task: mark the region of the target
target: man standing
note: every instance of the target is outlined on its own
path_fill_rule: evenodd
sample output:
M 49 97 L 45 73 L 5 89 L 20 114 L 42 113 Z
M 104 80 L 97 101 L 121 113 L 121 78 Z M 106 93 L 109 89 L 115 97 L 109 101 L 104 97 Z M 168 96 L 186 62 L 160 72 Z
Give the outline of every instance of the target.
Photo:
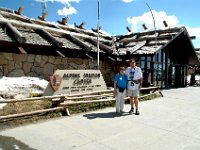
M 127 96 L 131 97 L 130 98 L 131 111 L 130 109 L 129 113 L 133 113 L 134 111 L 134 105 L 136 110 L 135 113 L 137 115 L 141 114 L 140 113 L 138 109 L 138 105 L 139 101 L 138 98 L 140 91 L 140 87 L 141 89 L 143 74 L 142 76 L 142 71 L 140 67 L 136 66 L 136 61 L 135 59 L 131 59 L 129 62 L 130 68 L 129 66 L 126 70 L 126 74 L 128 78 L 128 85 Z

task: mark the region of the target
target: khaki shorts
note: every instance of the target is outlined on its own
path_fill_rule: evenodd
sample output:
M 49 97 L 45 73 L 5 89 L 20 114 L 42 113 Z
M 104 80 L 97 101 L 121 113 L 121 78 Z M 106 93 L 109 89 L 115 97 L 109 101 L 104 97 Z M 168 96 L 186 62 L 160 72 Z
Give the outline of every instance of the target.
M 137 90 L 127 90 L 127 96 L 135 96 L 133 97 L 138 96 L 139 96 L 139 89 L 135 89 Z

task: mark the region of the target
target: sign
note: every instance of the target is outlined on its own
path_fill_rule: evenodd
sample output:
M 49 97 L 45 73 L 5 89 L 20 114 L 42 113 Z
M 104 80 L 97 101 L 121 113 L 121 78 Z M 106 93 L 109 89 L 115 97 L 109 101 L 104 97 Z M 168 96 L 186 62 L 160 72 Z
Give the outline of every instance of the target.
M 92 92 L 96 91 L 107 90 L 107 88 L 105 82 L 101 73 L 100 70 L 56 70 L 54 74 L 50 77 L 50 82 L 44 92 L 44 95 L 53 95 L 68 94 L 85 93 Z
M 50 77 L 50 85 L 53 90 L 53 91 L 57 91 L 59 88 L 61 84 L 62 78 L 59 74 L 54 74 L 54 75 Z

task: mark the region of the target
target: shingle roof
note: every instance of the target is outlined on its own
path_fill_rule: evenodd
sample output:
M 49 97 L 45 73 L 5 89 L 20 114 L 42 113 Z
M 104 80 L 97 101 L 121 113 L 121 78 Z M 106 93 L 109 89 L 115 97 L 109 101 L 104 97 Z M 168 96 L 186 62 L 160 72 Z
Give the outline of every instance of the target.
M 121 36 L 118 37 L 119 47 L 119 49 L 120 53 L 125 54 L 127 50 L 131 52 L 129 53 L 136 54 L 152 54 L 156 53 L 159 49 L 166 45 L 174 39 L 172 38 L 174 38 L 185 30 L 185 28 L 184 27 L 180 27 L 178 28 L 173 28 L 162 30 L 151 31 L 138 33 L 131 33 L 127 35 Z
M 51 23 L 46 21 L 43 21 L 26 17 L 26 16 L 15 14 L 15 11 L 8 10 L 0 8 L 0 42 L 17 42 L 21 44 L 26 44 L 40 46 L 55 47 L 64 49 L 81 50 L 93 52 L 97 52 L 97 33 L 93 30 L 88 30 L 75 27 L 70 27 L 66 25 L 56 24 Z M 100 44 L 99 42 L 100 52 L 103 53 L 107 53 L 113 55 L 121 55 L 119 56 L 127 55 L 127 51 L 131 54 L 154 54 L 160 49 L 164 47 L 168 44 L 175 38 L 187 29 L 183 27 L 178 27 L 176 28 L 171 28 L 163 30 L 151 31 L 146 31 L 138 33 L 131 33 L 131 32 L 126 35 L 112 36 L 105 34 L 100 33 L 99 38 Z

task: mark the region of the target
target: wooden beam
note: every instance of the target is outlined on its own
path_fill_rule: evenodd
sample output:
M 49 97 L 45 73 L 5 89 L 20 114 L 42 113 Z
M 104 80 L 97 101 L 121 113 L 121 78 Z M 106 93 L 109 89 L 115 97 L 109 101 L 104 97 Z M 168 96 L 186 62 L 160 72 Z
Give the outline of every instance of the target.
M 17 41 L 17 42 L 21 43 L 25 43 L 26 41 L 25 37 L 23 37 L 21 33 L 14 27 L 13 27 L 11 23 L 7 22 L 9 23 L 6 23 L 6 28 L 8 28 L 12 33 Z
M 100 49 L 107 53 L 111 54 L 113 51 L 112 49 L 111 49 L 107 46 L 101 43 L 99 43 L 99 45 Z M 91 39 L 90 37 L 89 41 L 95 45 L 97 45 L 97 40 Z
M 64 36 L 71 40 L 76 44 L 80 46 L 85 49 L 85 50 L 90 52 L 92 49 L 92 48 L 85 44 L 85 43 L 74 36 L 69 34 L 67 34 Z
M 7 119 L 11 119 L 13 118 L 27 116 L 37 114 L 44 113 L 52 111 L 61 111 L 65 110 L 68 116 L 70 114 L 67 108 L 68 105 L 84 104 L 91 103 L 98 103 L 103 102 L 114 101 L 116 100 L 114 97 L 106 99 L 101 99 L 95 100 L 97 99 L 91 100 L 85 100 L 77 101 L 77 99 L 86 99 L 94 97 L 94 98 L 103 97 L 112 96 L 112 94 L 113 90 L 106 90 L 104 91 L 99 91 L 93 92 L 83 93 L 68 95 L 68 98 L 67 95 L 59 95 L 40 97 L 27 98 L 13 99 L 9 99 L 2 101 L 0 101 L 0 103 L 13 103 L 26 101 L 45 100 L 52 100 L 52 102 L 54 102 L 53 99 L 54 99 L 59 102 L 59 107 L 45 109 L 28 112 L 21 113 L 4 116 L 0 116 L 0 121 L 4 121 Z M 150 90 L 153 92 L 147 95 L 139 96 L 139 99 L 141 99 L 151 95 L 155 93 L 157 94 L 158 93 L 162 96 L 163 96 L 160 90 L 159 91 L 160 87 L 158 86 L 154 87 L 148 87 L 140 89 L 142 90 Z M 103 95 L 89 95 L 91 94 L 101 94 Z M 125 97 L 125 100 L 128 100 L 129 98 L 130 97 Z M 104 93 L 108 93 L 106 94 L 102 94 Z M 74 100 L 76 101 L 73 101 Z
M 26 116 L 33 115 L 37 114 L 50 112 L 53 111 L 57 111 L 64 110 L 64 107 L 54 107 L 56 108 L 52 108 L 40 110 L 29 112 L 22 113 L 18 114 L 14 114 L 5 116 L 0 116 L 0 121 L 7 119 L 9 119 L 13 118 Z
M 132 38 L 125 38 L 119 41 L 120 42 L 125 42 L 126 43 L 133 42 L 146 41 L 144 40 L 149 41 L 154 41 L 155 39 L 155 37 L 146 37 L 142 38 L 142 37 L 138 39 Z M 159 36 L 158 35 L 157 40 L 165 40 L 166 39 L 167 40 L 172 39 L 173 36 L 171 35 L 162 35 L 164 36 Z
M 61 24 L 58 24 L 57 27 L 58 27 L 64 30 L 65 31 L 73 33 L 70 35 L 75 35 L 75 34 L 80 36 L 81 38 L 82 36 L 82 35 L 89 37 L 90 36 L 97 37 L 97 33 L 92 31 L 79 28 L 78 27 L 76 24 L 77 27 L 75 28 L 70 26 L 66 26 Z M 104 37 L 103 38 L 111 40 L 112 38 L 108 35 L 104 34 L 100 34 L 100 37 Z M 79 33 L 83 33 L 84 34 L 79 34 Z M 46 23 L 48 23 L 47 21 Z
M 17 102 L 32 101 L 38 101 L 43 100 L 41 101 L 51 100 L 52 102 L 52 99 L 60 98 L 61 99 L 67 98 L 67 95 L 55 95 L 51 96 L 47 96 L 37 97 L 23 98 L 12 99 L 8 99 L 0 101 L 0 105 L 2 103 L 10 103 Z
M 67 101 L 63 103 L 62 103 L 58 106 L 63 106 L 76 105 L 83 104 L 94 103 L 107 102 L 112 101 L 116 101 L 116 98 L 110 98 L 108 99 L 101 99 L 95 100 L 97 99 L 93 100 L 89 100 L 75 101 Z M 156 93 L 157 92 L 163 97 L 162 93 L 158 90 L 156 90 L 152 93 L 137 97 L 140 99 L 150 96 Z M 130 98 L 129 97 L 125 97 L 124 100 L 129 100 Z
M 94 59 L 90 54 L 86 53 L 86 56 L 91 59 L 93 60 Z
M 8 99 L 0 101 L 0 105 L 2 103 L 8 103 L 19 102 L 30 101 L 34 101 L 47 100 L 58 99 L 56 98 L 65 99 L 63 98 L 67 99 L 67 97 L 81 96 L 95 94 L 109 93 L 114 91 L 112 90 L 102 90 L 100 91 L 96 91 L 84 93 L 69 94 L 59 95 L 48 96 L 36 97 L 24 98 Z
M 117 60 L 113 58 L 114 57 L 108 56 L 108 60 L 109 58 L 110 60 L 115 62 Z
M 159 34 L 169 34 L 178 33 L 182 31 L 182 28 L 171 28 L 167 29 L 163 30 L 164 29 L 157 30 L 155 31 Z M 136 34 L 139 36 L 151 35 L 155 34 L 155 33 L 154 29 L 153 31 L 143 32 Z
M 18 47 L 18 48 L 22 54 L 27 54 L 27 53 L 22 47 Z
M 191 41 L 192 40 L 196 39 L 196 36 L 190 36 Z
M 56 51 L 61 57 L 65 57 L 65 55 L 61 52 L 57 50 Z
M 63 43 L 59 41 L 55 38 L 48 32 L 43 29 L 40 29 L 35 31 L 39 33 L 37 34 L 41 34 L 41 35 L 45 37 L 43 38 L 45 38 L 54 44 L 52 45 L 56 45 L 55 46 L 60 48 L 61 47 L 63 46 Z
M 121 39 L 118 41 L 124 41 L 122 40 L 132 38 L 136 39 L 135 36 L 138 37 L 149 35 L 150 35 L 150 36 L 155 34 L 155 31 L 148 31 L 149 32 L 134 33 L 122 36 L 118 37 Z M 160 30 L 156 30 L 156 33 L 157 31 L 158 35 L 163 34 L 171 34 L 172 37 L 172 34 L 177 34 L 181 32 L 183 28 L 169 28 L 171 29 Z

